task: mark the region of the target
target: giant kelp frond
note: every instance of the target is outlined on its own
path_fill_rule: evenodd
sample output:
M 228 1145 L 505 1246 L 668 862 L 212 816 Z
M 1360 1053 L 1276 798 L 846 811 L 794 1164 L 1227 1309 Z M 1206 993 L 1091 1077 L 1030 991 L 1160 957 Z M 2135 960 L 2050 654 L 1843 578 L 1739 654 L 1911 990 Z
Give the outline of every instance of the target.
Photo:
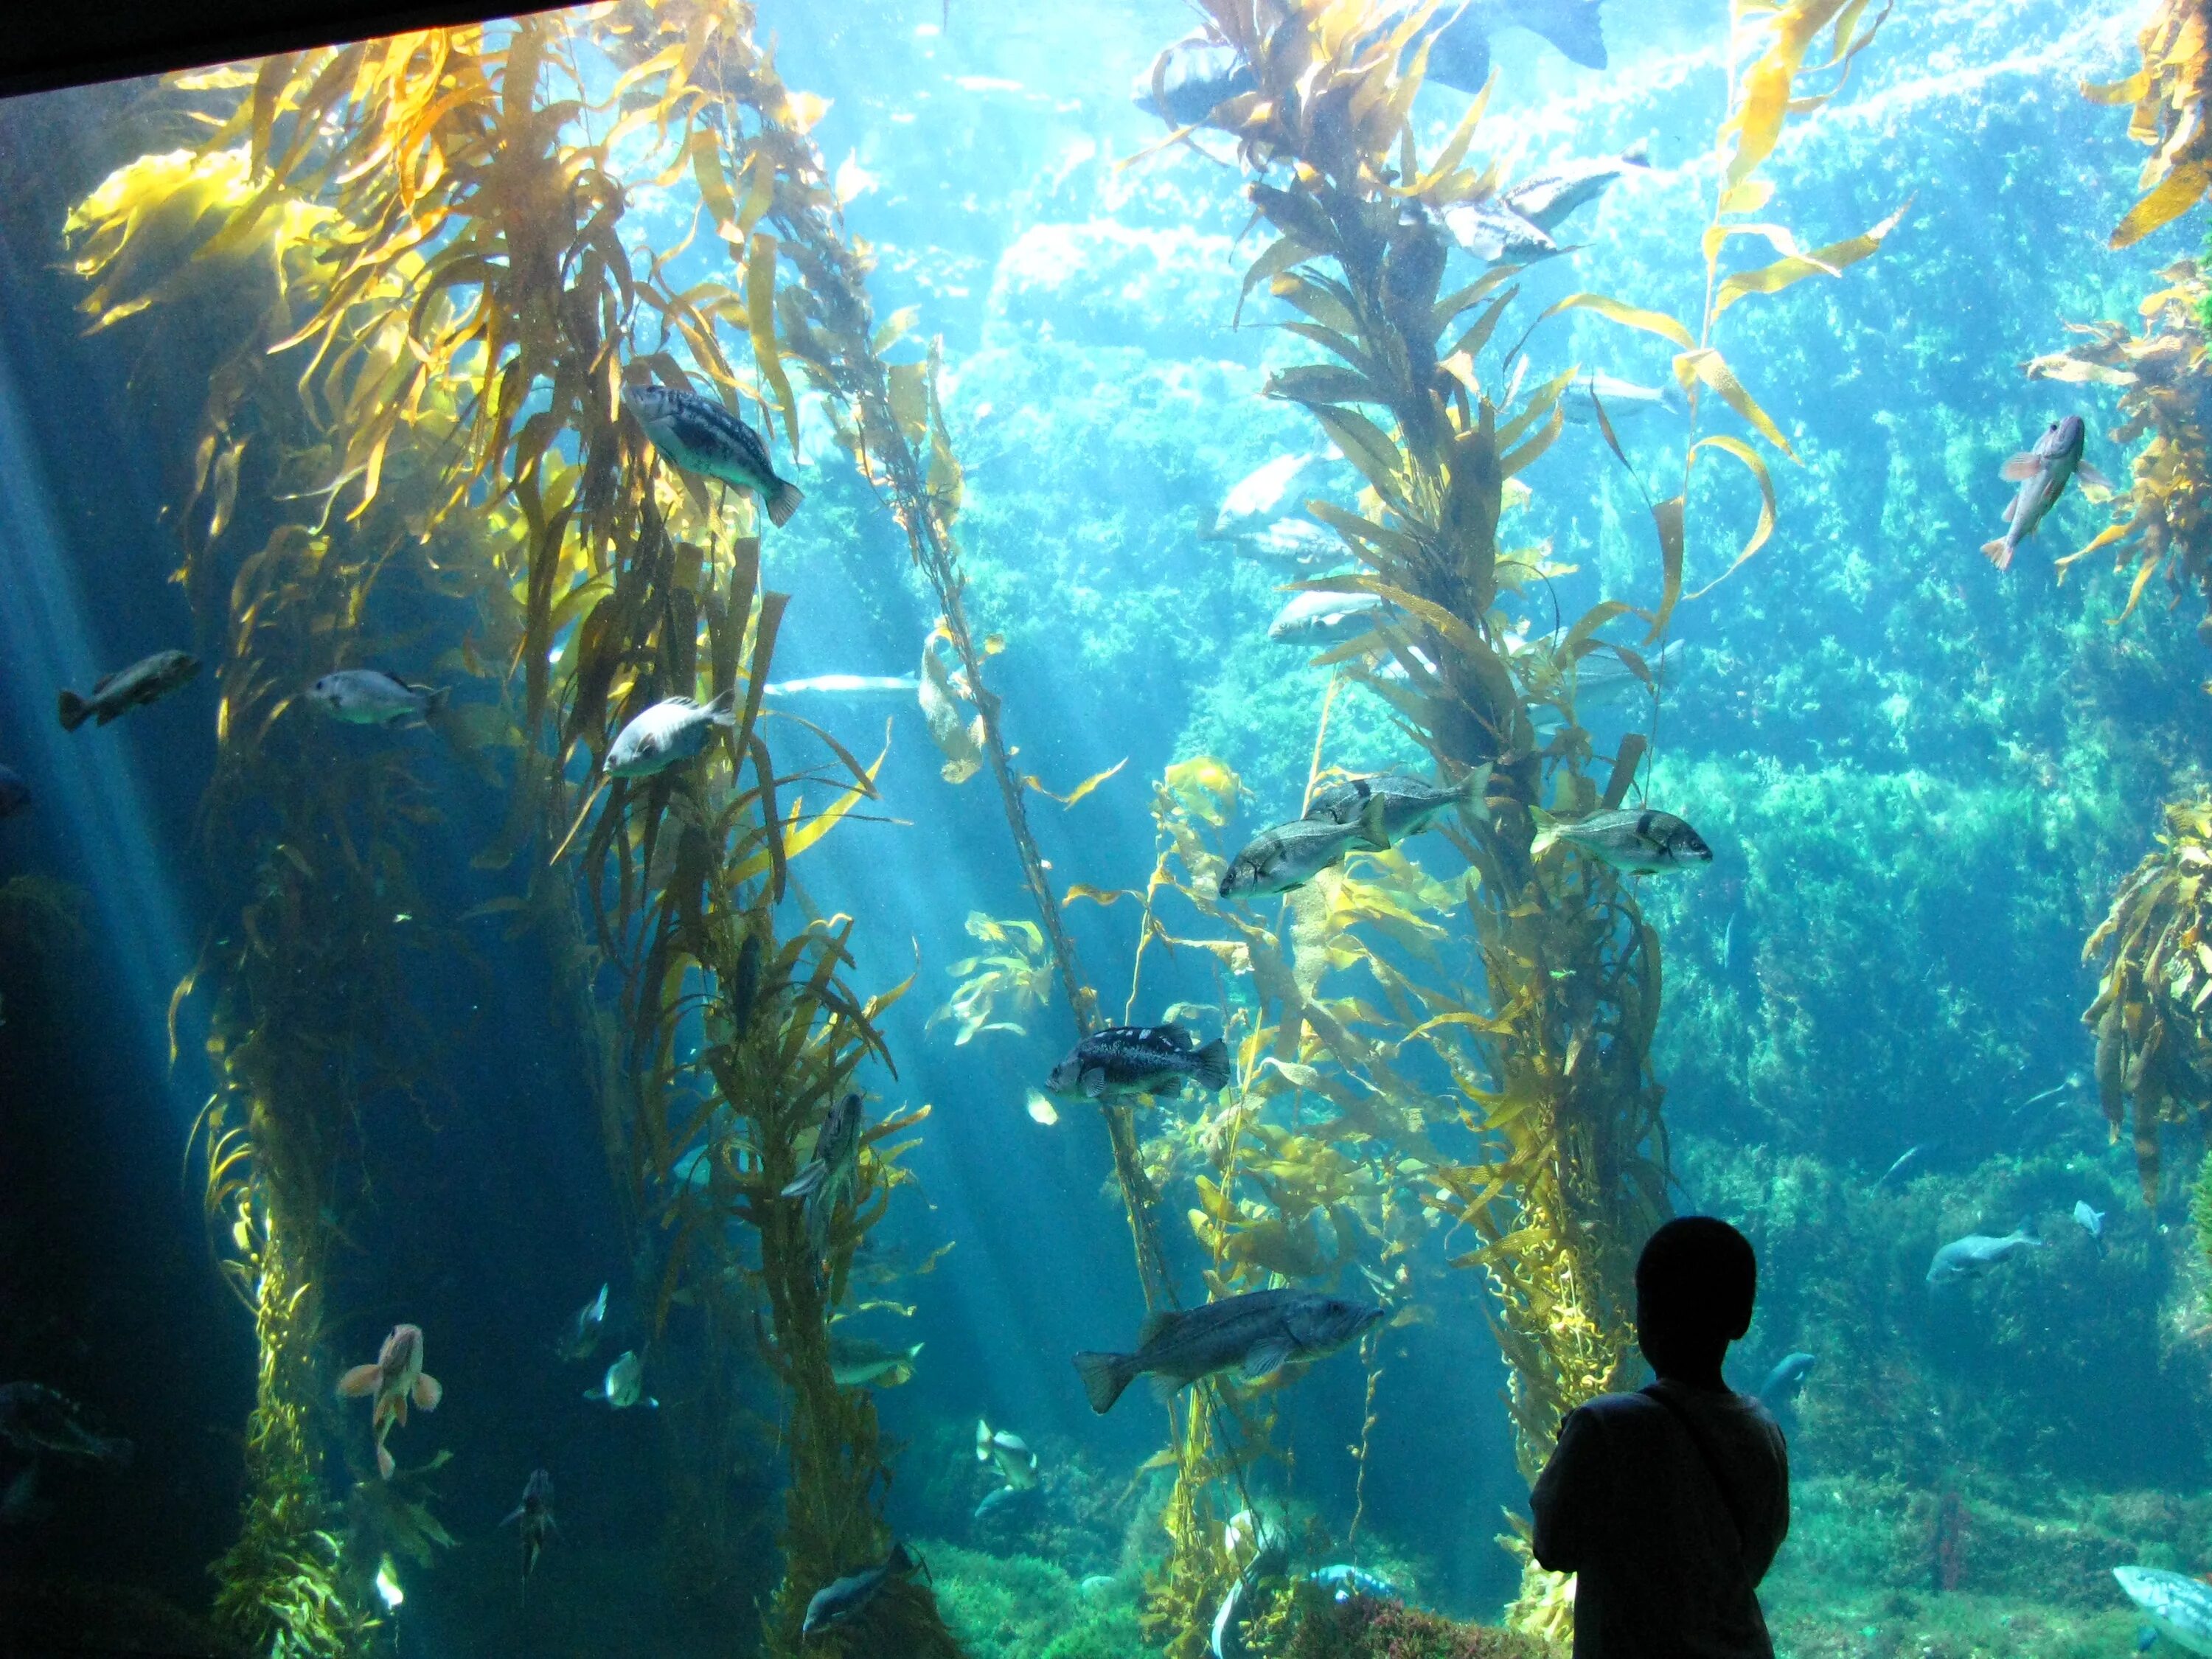
M 965 931 L 988 949 L 949 964 L 947 971 L 960 981 L 948 1000 L 931 1014 L 925 1030 L 946 1021 L 956 1024 L 955 1046 L 963 1046 L 980 1032 L 993 1030 L 1024 1032 L 1023 1017 L 1048 1003 L 1054 969 L 1041 927 L 1023 919 L 1000 921 L 979 911 L 969 914 Z
M 2181 216 L 2203 199 L 2212 183 L 2212 134 L 2206 126 L 2208 94 L 2212 94 L 2212 47 L 2204 7 L 2197 0 L 2161 0 L 2138 36 L 2139 67 L 2136 74 L 2113 84 L 2083 83 L 2083 94 L 2099 104 L 2133 106 L 2128 136 L 2153 151 L 2144 161 L 2137 184 L 2139 197 L 2109 238 L 2112 247 L 2126 247 Z
M 2097 996 L 2083 1017 L 2095 1037 L 2095 1072 L 2101 1104 L 2115 1139 L 2129 1126 L 2146 1204 L 2158 1201 L 2160 1126 L 2201 1121 L 2212 1099 L 2212 796 L 2169 805 L 2157 845 L 2122 885 L 2109 915 L 2084 944 L 2084 961 L 2106 955 Z
M 2212 383 L 2202 314 L 2208 291 L 2195 261 L 2182 261 L 2160 273 L 2162 286 L 2141 301 L 2142 331 L 2112 322 L 2069 325 L 2081 339 L 2063 351 L 2039 356 L 2026 365 L 2030 378 L 2120 387 L 2122 424 L 2109 434 L 2116 445 L 2150 438 L 2133 462 L 2131 487 L 2113 503 L 2111 522 L 2083 548 L 2058 562 L 2061 571 L 2094 551 L 2113 546 L 2117 569 L 2136 566 L 2126 605 L 2116 623 L 2132 611 L 2153 576 L 2162 569 L 2175 605 L 2191 587 L 2212 605 L 2212 475 L 2205 463 L 2207 433 L 2212 433 Z M 2212 615 L 2199 623 L 2199 635 L 2212 641 Z

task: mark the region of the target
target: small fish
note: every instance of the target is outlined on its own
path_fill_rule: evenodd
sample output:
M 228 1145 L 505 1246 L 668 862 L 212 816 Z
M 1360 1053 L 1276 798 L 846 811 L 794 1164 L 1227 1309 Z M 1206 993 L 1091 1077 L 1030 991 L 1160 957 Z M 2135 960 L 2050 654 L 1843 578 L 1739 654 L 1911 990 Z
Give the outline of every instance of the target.
M 639 714 L 623 727 L 608 750 L 604 770 L 611 777 L 647 777 L 702 753 L 717 728 L 733 729 L 737 724 L 732 691 L 726 690 L 704 707 L 687 696 L 667 697 Z
M 760 499 L 772 526 L 786 525 L 805 499 L 797 486 L 776 475 L 765 441 L 758 432 L 717 403 L 688 392 L 654 384 L 629 384 L 622 388 L 622 403 L 641 423 L 655 448 L 678 468 L 750 490 Z
M 2104 1224 L 2106 1212 L 2094 1210 L 2086 1200 L 2077 1200 L 2072 1212 L 2073 1218 L 2094 1241 L 2100 1254 L 2104 1248 Z
M 1650 172 L 1649 146 L 1640 142 L 1618 156 L 1567 161 L 1543 168 L 1502 191 L 1499 198 L 1504 205 L 1547 234 L 1553 231 L 1577 209 L 1599 197 L 1616 181 L 1632 171 Z
M 832 1335 L 829 1346 L 833 1379 L 842 1388 L 901 1386 L 910 1379 L 923 1343 L 918 1342 L 904 1349 L 889 1348 L 867 1338 Z
M 1139 108 L 1178 127 L 1204 124 L 1221 103 L 1257 89 L 1256 77 L 1235 46 L 1199 30 L 1170 43 L 1157 54 L 1151 66 L 1138 76 L 1132 88 L 1132 100 Z
M 2212 1656 L 2212 1585 L 2179 1572 L 2139 1566 L 2119 1566 L 2112 1570 L 2124 1592 L 2133 1601 L 2155 1631 L 2190 1652 Z M 2138 1650 L 2148 1644 L 2138 1643 Z
M 1273 458 L 1237 483 L 1225 494 L 1206 539 L 1219 539 L 1258 534 L 1279 523 L 1307 523 L 1310 521 L 1286 520 L 1282 515 L 1294 504 L 1300 480 L 1338 459 L 1337 452 L 1327 450 L 1292 453 Z
M 1756 1394 L 1756 1397 L 1771 1410 L 1778 1410 L 1792 1403 L 1803 1387 L 1809 1373 L 1816 1363 L 1816 1357 L 1809 1352 L 1795 1352 L 1786 1355 L 1774 1365 Z
M 803 1621 L 802 1640 L 825 1628 L 848 1622 L 860 1613 L 893 1577 L 908 1577 L 919 1569 L 921 1564 L 899 1542 L 894 1542 L 884 1562 L 837 1579 L 818 1590 L 809 1602 Z
M 911 694 L 919 690 L 920 682 L 917 675 L 892 676 L 831 673 L 771 683 L 764 686 L 764 695 L 776 696 L 806 695 L 855 696 L 878 694 Z
M 2000 475 L 2021 486 L 2005 514 L 2008 526 L 2003 537 L 1983 544 L 1980 550 L 2001 570 L 2008 568 L 2021 542 L 2032 535 L 2062 496 L 2069 480 L 2078 476 L 2085 485 L 2107 490 L 2113 488 L 2105 476 L 2082 459 L 2086 430 L 2080 416 L 2069 415 L 2050 425 L 2031 450 L 2014 454 L 2005 462 Z
M 193 679 L 201 665 L 197 658 L 180 650 L 166 650 L 154 653 L 98 681 L 88 696 L 82 696 L 65 688 L 58 695 L 58 717 L 64 731 L 73 731 L 93 716 L 102 727 L 135 707 L 152 703 Z
M 1057 1124 L 1060 1119 L 1055 1104 L 1040 1091 L 1031 1086 L 1026 1092 L 1025 1102 L 1027 1113 L 1032 1121 L 1042 1126 L 1050 1127 Z
M 1657 409 L 1677 413 L 1686 408 L 1680 392 L 1672 385 L 1655 389 L 1594 371 L 1571 382 L 1559 407 L 1566 423 L 1583 425 L 1594 424 L 1600 406 L 1609 422 L 1615 422 Z
M 1109 1411 L 1132 1380 L 1139 1374 L 1154 1374 L 1156 1390 L 1163 1399 L 1207 1376 L 1236 1368 L 1247 1384 L 1263 1381 L 1290 1363 L 1316 1359 L 1355 1341 L 1384 1316 L 1384 1309 L 1305 1291 L 1285 1289 L 1247 1292 L 1183 1311 L 1160 1310 L 1144 1322 L 1135 1353 L 1085 1352 L 1073 1357 L 1091 1406 L 1100 1415 Z
M 1565 251 L 1547 233 L 1494 198 L 1447 207 L 1438 216 L 1447 230 L 1463 250 L 1488 264 L 1509 264 L 1523 265 L 1555 256 Z
M 4 818 L 27 809 L 33 803 L 32 793 L 26 781 L 16 771 L 0 764 L 0 818 Z
M 1942 1247 L 1934 1255 L 1925 1282 L 1932 1286 L 1979 1274 L 2023 1249 L 2044 1248 L 2044 1241 L 2033 1235 L 2032 1218 L 2023 1218 L 2014 1233 L 2001 1237 L 1972 1233 Z
M 378 1361 L 350 1368 L 339 1380 L 336 1392 L 342 1397 L 373 1397 L 372 1425 L 380 1476 L 389 1480 L 396 1465 L 384 1443 L 392 1424 L 405 1426 L 410 1404 L 425 1412 L 434 1411 L 442 1398 L 442 1385 L 423 1370 L 423 1335 L 419 1327 L 402 1322 L 395 1326 L 382 1344 Z
M 972 1519 L 980 1520 L 988 1515 L 1025 1500 L 1034 1501 L 1039 1496 L 1036 1487 L 1018 1487 L 1008 1486 L 994 1488 L 980 1501 L 974 1510 Z
M 993 1462 L 1007 1486 L 1025 1491 L 1037 1484 L 1038 1459 L 1020 1436 L 1006 1430 L 992 1431 L 986 1419 L 979 1419 L 975 1439 L 975 1454 L 978 1462 Z
M 1238 538 L 1231 551 L 1238 556 L 1256 560 L 1274 560 L 1305 569 L 1323 562 L 1334 562 L 1341 558 L 1344 546 L 1340 537 L 1307 519 L 1282 518 L 1273 520 L 1258 530 Z
M 545 1542 L 557 1529 L 552 1506 L 553 1487 L 549 1472 L 540 1468 L 530 1474 L 520 1505 L 501 1520 L 501 1526 L 519 1522 L 523 1560 L 521 1579 L 526 1602 L 527 1585 Z
M 1874 1183 L 1870 1190 L 1879 1191 L 1915 1170 L 1931 1149 L 1929 1144 L 1923 1143 L 1911 1146 L 1893 1163 Z
M 1307 1575 L 1311 1582 L 1333 1592 L 1334 1600 L 1341 1602 L 1348 1601 L 1356 1595 L 1377 1599 L 1397 1599 L 1401 1592 L 1388 1579 L 1351 1565 L 1340 1564 L 1318 1568 Z
M 443 713 L 450 689 L 414 685 L 380 669 L 351 669 L 338 671 L 319 678 L 308 688 L 307 698 L 334 718 L 349 724 L 389 726 L 411 720 L 427 723 Z
M 625 1350 L 607 1369 L 601 1383 L 584 1393 L 583 1399 L 605 1403 L 611 1410 L 623 1410 L 639 1405 L 658 1409 L 659 1401 L 641 1392 L 643 1358 L 637 1352 Z
M 825 1115 L 809 1162 L 782 1190 L 782 1197 L 803 1199 L 810 1247 L 817 1259 L 827 1253 L 830 1224 L 836 1205 L 851 1195 L 856 1182 L 863 1121 L 862 1097 L 857 1093 L 849 1093 Z
M 596 1352 L 601 1340 L 607 1310 L 610 1285 L 603 1283 L 597 1294 L 577 1310 L 556 1348 L 562 1359 L 574 1362 L 588 1359 Z
M 1368 631 L 1385 605 L 1376 594 L 1308 592 L 1297 593 L 1284 605 L 1268 625 L 1267 638 L 1275 643 L 1310 644 L 1345 640 Z
M 1534 806 L 1529 811 L 1538 830 L 1530 847 L 1530 857 L 1540 858 L 1555 844 L 1562 842 L 1615 869 L 1632 874 L 1647 874 L 1711 863 L 1712 851 L 1689 823 L 1674 815 L 1647 808 L 1601 811 L 1572 822 L 1564 822 Z
M 130 1440 L 100 1435 L 89 1425 L 85 1408 L 60 1391 L 34 1382 L 22 1381 L 0 1384 L 0 1437 L 17 1450 L 33 1455 L 49 1454 L 91 1462 L 127 1466 L 136 1449 Z
M 1452 808 L 1480 798 L 1492 770 L 1486 765 L 1471 772 L 1456 785 L 1446 787 L 1397 773 L 1352 779 L 1317 793 L 1307 810 L 1305 818 L 1348 826 L 1365 822 L 1370 802 L 1381 802 L 1381 827 L 1392 844 L 1425 830 L 1439 816 Z
M 1323 869 L 1334 866 L 1356 842 L 1375 850 L 1387 850 L 1391 843 L 1382 824 L 1382 802 L 1371 799 L 1361 821 L 1348 825 L 1305 818 L 1265 830 L 1235 855 L 1219 878 L 1218 893 L 1223 899 L 1242 894 L 1266 895 L 1286 892 L 1305 884 Z
M 1231 1066 L 1224 1042 L 1219 1037 L 1200 1047 L 1194 1035 L 1181 1025 L 1170 1024 L 1159 1026 L 1110 1028 L 1084 1036 L 1048 1076 L 1046 1089 L 1064 1097 L 1079 1097 L 1104 1102 L 1134 1095 L 1170 1096 L 1180 1094 L 1186 1083 L 1194 1082 L 1208 1095 L 1227 1085 Z

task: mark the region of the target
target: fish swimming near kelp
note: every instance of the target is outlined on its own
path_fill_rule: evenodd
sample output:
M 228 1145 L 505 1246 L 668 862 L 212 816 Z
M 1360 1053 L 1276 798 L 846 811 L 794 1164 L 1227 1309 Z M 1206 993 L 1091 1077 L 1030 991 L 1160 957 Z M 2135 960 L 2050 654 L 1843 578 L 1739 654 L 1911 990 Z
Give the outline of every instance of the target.
M 163 650 L 100 679 L 87 696 L 65 688 L 58 693 L 58 719 L 63 729 L 72 732 L 90 718 L 103 726 L 136 708 L 153 703 L 195 678 L 201 665 L 198 659 L 181 650 Z
M 2112 1569 L 2116 1580 L 2157 1632 L 2191 1653 L 2212 1656 L 2212 1587 L 2203 1580 L 2171 1571 L 2130 1565 Z
M 861 1096 L 848 1092 L 825 1116 L 809 1162 L 782 1190 L 783 1198 L 804 1200 L 805 1225 L 811 1249 L 817 1259 L 828 1251 L 830 1224 L 837 1204 L 851 1197 L 856 1182 L 864 1114 Z
M 1573 380 L 1558 404 L 1564 419 L 1569 424 L 1594 425 L 1600 407 L 1608 421 L 1615 423 L 1654 410 L 1684 413 L 1687 406 L 1677 387 L 1671 385 L 1652 388 L 1594 370 Z
M 1186 1310 L 1161 1310 L 1145 1321 L 1135 1352 L 1085 1352 L 1073 1357 L 1091 1406 L 1100 1415 L 1109 1411 L 1130 1382 L 1139 1374 L 1153 1374 L 1156 1390 L 1163 1399 L 1206 1376 L 1234 1369 L 1246 1383 L 1262 1382 L 1291 1363 L 1319 1359 L 1357 1340 L 1384 1316 L 1384 1309 L 1307 1291 L 1284 1289 L 1247 1292 Z
M 1602 195 L 1614 182 L 1633 172 L 1650 173 L 1648 147 L 1640 142 L 1617 156 L 1571 160 L 1547 166 L 1504 190 L 1498 198 L 1507 208 L 1545 232 L 1551 233 L 1578 209 Z
M 2044 1248 L 2044 1242 L 2033 1233 L 2032 1218 L 2024 1218 L 2013 1233 L 2003 1236 L 1970 1234 L 1942 1246 L 1935 1253 L 1925 1281 L 1933 1286 L 1981 1274 L 2025 1249 Z
M 798 486 L 777 476 L 762 434 L 717 403 L 689 392 L 655 384 L 629 384 L 622 389 L 622 402 L 641 425 L 656 450 L 679 469 L 750 490 L 758 497 L 772 525 L 780 527 L 787 524 L 805 499 Z
M 1458 204 L 1443 210 L 1437 216 L 1455 242 L 1466 252 L 1486 264 L 1523 265 L 1555 256 L 1565 251 L 1548 233 L 1493 198 L 1481 201 Z
M 35 1457 L 44 1453 L 87 1462 L 127 1465 L 135 1453 L 132 1443 L 127 1439 L 103 1435 L 92 1427 L 86 1408 L 61 1391 L 30 1380 L 0 1384 L 0 1437 L 16 1450 Z
M 1492 773 L 1488 765 L 1473 770 L 1455 785 L 1439 786 L 1419 778 L 1395 773 L 1350 779 L 1317 792 L 1306 811 L 1305 818 L 1348 826 L 1366 823 L 1371 803 L 1380 802 L 1380 828 L 1392 844 L 1426 830 L 1443 813 L 1480 799 Z
M 832 1377 L 841 1388 L 900 1386 L 910 1380 L 924 1344 L 919 1341 L 905 1348 L 891 1348 L 866 1337 L 846 1337 L 832 1334 L 829 1345 Z
M 400 1322 L 385 1338 L 377 1361 L 352 1367 L 341 1376 L 336 1391 L 342 1397 L 368 1397 L 373 1399 L 372 1424 L 379 1475 L 389 1480 L 396 1465 L 385 1443 L 392 1425 L 405 1426 L 410 1405 L 426 1412 L 434 1411 L 443 1396 L 442 1384 L 423 1370 L 423 1334 L 418 1326 Z
M 848 697 L 883 694 L 913 694 L 921 687 L 918 675 L 895 676 L 829 673 L 768 684 L 763 689 L 765 696 L 780 697 L 808 695 Z
M 348 669 L 321 677 L 307 689 L 307 699 L 333 718 L 349 724 L 389 726 L 411 721 L 430 722 L 445 710 L 450 689 L 416 685 L 380 669 Z
M 1537 830 L 1530 848 L 1530 857 L 1540 858 L 1560 842 L 1627 874 L 1648 874 L 1711 864 L 1713 855 L 1710 848 L 1689 823 L 1675 815 L 1644 807 L 1601 811 L 1572 821 L 1559 820 L 1540 808 L 1528 809 Z
M 1308 883 L 1323 869 L 1334 866 L 1355 843 L 1378 851 L 1388 850 L 1391 841 L 1382 823 L 1382 802 L 1370 799 L 1361 817 L 1351 825 L 1304 818 L 1264 830 L 1232 858 L 1218 880 L 1218 896 L 1225 898 L 1248 894 L 1268 895 L 1291 891 Z
M 860 1614 L 894 1577 L 908 1577 L 922 1565 L 902 1542 L 894 1542 L 885 1560 L 833 1581 L 811 1596 L 803 1620 L 802 1640 L 822 1630 L 848 1622 Z
M 1257 79 L 1237 47 L 1200 29 L 1163 47 L 1148 67 L 1139 74 L 1131 88 L 1132 101 L 1139 108 L 1179 127 L 1202 125 L 1223 102 L 1257 90 Z
M 19 773 L 6 766 L 0 764 L 0 818 L 4 818 L 27 810 L 33 801 L 32 793 L 27 782 Z
M 1309 519 L 1284 516 L 1235 538 L 1231 551 L 1235 556 L 1259 562 L 1274 562 L 1303 570 L 1340 560 L 1344 551 L 1341 538 Z
M 1340 458 L 1334 450 L 1290 453 L 1273 458 L 1241 479 L 1226 492 L 1205 538 L 1221 539 L 1255 535 L 1285 520 L 1285 515 L 1304 504 L 1298 498 L 1315 473 Z
M 657 1410 L 659 1401 L 642 1392 L 643 1355 L 635 1351 L 625 1351 L 609 1365 L 600 1383 L 583 1394 L 585 1400 L 605 1403 L 612 1410 L 623 1410 L 640 1405 Z
M 557 1529 L 552 1506 L 553 1487 L 550 1473 L 541 1468 L 531 1473 L 519 1506 L 501 1520 L 501 1526 L 519 1523 L 522 1555 L 521 1582 L 526 1602 L 527 1586 L 545 1543 Z
M 1208 1095 L 1227 1085 L 1231 1066 L 1225 1042 L 1218 1037 L 1201 1046 L 1192 1031 L 1171 1022 L 1158 1026 L 1109 1028 L 1084 1036 L 1048 1076 L 1046 1088 L 1054 1094 L 1106 1102 L 1138 1095 L 1174 1097 L 1192 1083 Z
M 597 1350 L 602 1337 L 611 1285 L 603 1283 L 595 1297 L 583 1304 L 574 1315 L 556 1347 L 562 1358 L 573 1362 L 589 1359 Z
M 1383 601 L 1374 594 L 1306 592 L 1296 594 L 1285 604 L 1268 624 L 1267 637 L 1273 642 L 1303 644 L 1338 641 L 1367 632 L 1384 607 Z
M 734 692 L 727 689 L 704 706 L 686 696 L 672 696 L 650 706 L 625 724 L 609 749 L 604 769 L 611 777 L 634 778 L 650 776 L 702 754 L 717 731 L 735 728 Z
M 2051 423 L 2030 450 L 2014 454 L 2005 462 L 2000 476 L 2020 485 L 2005 514 L 2008 527 L 2002 537 L 1983 544 L 1980 550 L 2001 570 L 2008 568 L 2021 541 L 2032 536 L 2063 494 L 2069 480 L 2078 477 L 2084 485 L 2110 490 L 2112 485 L 2100 471 L 2083 460 L 2085 427 L 2079 416 L 2069 415 Z

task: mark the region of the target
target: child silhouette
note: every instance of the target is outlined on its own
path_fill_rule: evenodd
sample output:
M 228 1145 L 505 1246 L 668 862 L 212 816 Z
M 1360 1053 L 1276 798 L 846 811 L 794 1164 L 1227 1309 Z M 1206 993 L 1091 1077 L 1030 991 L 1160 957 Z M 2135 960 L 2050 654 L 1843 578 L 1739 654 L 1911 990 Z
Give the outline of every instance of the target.
M 1788 1531 L 1788 1466 L 1784 1435 L 1759 1401 L 1731 1391 L 1721 1376 L 1726 1348 L 1748 1329 L 1756 1289 L 1757 1261 L 1749 1242 L 1730 1224 L 1707 1216 L 1669 1220 L 1647 1243 L 1636 1267 L 1638 1342 L 1658 1380 L 1639 1393 L 1603 1395 L 1571 1413 L 1531 1497 L 1534 1557 L 1545 1569 L 1577 1573 L 1575 1659 L 1773 1659 L 1771 1644 L 1755 1592 Z

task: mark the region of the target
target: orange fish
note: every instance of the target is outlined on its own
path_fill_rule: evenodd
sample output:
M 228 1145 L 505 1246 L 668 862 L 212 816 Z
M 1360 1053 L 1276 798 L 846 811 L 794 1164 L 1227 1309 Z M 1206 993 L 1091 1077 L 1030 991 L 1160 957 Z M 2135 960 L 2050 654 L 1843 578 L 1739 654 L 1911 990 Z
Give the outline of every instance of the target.
M 374 1396 L 372 1423 L 380 1474 L 388 1480 L 394 1472 L 395 1462 L 385 1445 L 386 1436 L 394 1420 L 404 1426 L 410 1403 L 426 1412 L 434 1410 L 442 1398 L 442 1385 L 422 1370 L 422 1334 L 418 1326 L 404 1323 L 396 1325 L 383 1343 L 377 1362 L 352 1367 L 340 1379 L 337 1391 L 341 1397 Z

